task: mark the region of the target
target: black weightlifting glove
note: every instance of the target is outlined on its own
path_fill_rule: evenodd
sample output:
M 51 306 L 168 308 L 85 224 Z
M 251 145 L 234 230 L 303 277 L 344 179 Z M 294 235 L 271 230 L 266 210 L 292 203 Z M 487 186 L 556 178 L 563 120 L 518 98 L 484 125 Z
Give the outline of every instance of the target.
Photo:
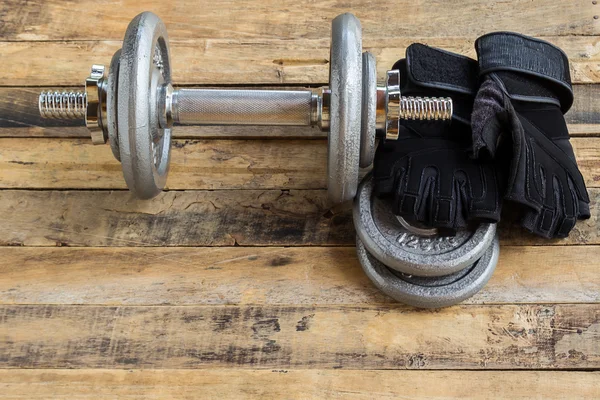
M 406 58 L 397 62 L 393 68 L 401 71 L 401 91 L 403 96 L 452 97 L 454 113 L 452 122 L 432 121 L 402 121 L 398 140 L 380 144 L 376 152 L 373 170 L 376 196 L 391 198 L 394 212 L 409 221 L 418 222 L 430 227 L 456 229 L 466 227 L 469 221 L 498 222 L 500 215 L 500 193 L 499 182 L 493 163 L 473 160 L 470 156 L 472 141 L 470 119 L 474 98 L 478 85 L 478 66 L 475 60 L 420 44 L 413 44 L 406 50 Z
M 474 156 L 481 158 L 495 157 L 499 167 L 507 176 L 505 199 L 518 204 L 522 210 L 521 225 L 534 233 L 547 238 L 566 237 L 578 219 L 590 218 L 589 200 L 583 178 L 577 166 L 563 114 L 570 108 L 573 102 L 573 95 L 567 57 L 560 49 L 546 42 L 513 33 L 499 32 L 479 37 L 475 46 L 477 51 L 482 82 L 475 101 L 472 117 Z

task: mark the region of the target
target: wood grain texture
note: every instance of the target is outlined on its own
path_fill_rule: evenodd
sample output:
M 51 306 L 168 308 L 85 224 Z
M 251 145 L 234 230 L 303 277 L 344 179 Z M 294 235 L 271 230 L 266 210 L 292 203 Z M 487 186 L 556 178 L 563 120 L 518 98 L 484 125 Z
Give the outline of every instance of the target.
M 357 305 L 394 303 L 371 284 L 361 268 L 354 247 L 272 248 L 91 248 L 16 248 L 2 247 L 0 251 L 0 304 L 35 304 L 140 305 L 263 305 L 285 304 L 290 305 Z M 600 303 L 600 246 L 565 246 L 552 249 L 544 246 L 503 246 L 494 276 L 484 289 L 463 304 L 546 303 Z
M 173 141 L 167 189 L 177 190 L 196 189 L 315 189 L 326 188 L 327 145 L 325 140 L 180 140 Z M 125 189 L 126 185 L 122 175 L 121 165 L 113 156 L 108 146 L 94 146 L 89 139 L 3 138 L 0 142 L 0 188 L 70 189 L 74 188 L 97 189 Z M 600 138 L 571 138 L 579 167 L 588 188 L 600 187 Z
M 2 3 L 3 24 L 0 30 L 2 40 L 33 40 L 122 39 L 125 26 L 140 11 L 151 10 L 164 19 L 172 37 L 185 38 L 322 38 L 329 33 L 330 21 L 339 14 L 352 11 L 361 19 L 365 36 L 372 32 L 387 38 L 428 35 L 439 37 L 470 35 L 477 36 L 494 30 L 515 30 L 534 35 L 600 35 L 600 24 L 592 17 L 599 12 L 591 1 L 536 0 L 490 1 L 483 7 L 478 0 L 464 0 L 449 2 L 442 0 L 402 0 L 373 7 L 368 0 L 355 1 L 350 4 L 342 1 L 312 2 L 305 3 L 292 0 L 269 0 L 238 2 L 205 2 L 201 4 L 181 2 L 176 7 L 158 0 L 146 1 L 142 4 L 136 1 L 112 1 L 100 3 L 89 0 L 68 3 L 59 0 L 29 1 L 9 0 Z M 75 24 L 80 18 L 85 18 L 85 24 Z M 109 12 L 116 9 L 120 12 Z
M 355 239 L 351 211 L 345 207 L 330 209 L 325 190 L 243 190 L 164 192 L 150 201 L 136 200 L 128 191 L 27 191 L 1 190 L 0 195 L 0 215 L 4 216 L 0 229 L 0 245 L 25 246 L 259 246 L 354 245 Z M 506 217 L 499 227 L 503 245 L 535 245 L 600 244 L 600 189 L 590 189 L 592 218 L 584 221 L 579 221 L 567 239 L 548 240 L 531 235 Z
M 0 137 L 45 137 L 68 138 L 82 138 L 89 139 L 90 133 L 84 126 L 83 121 L 60 121 L 40 118 L 38 107 L 38 98 L 40 91 L 52 89 L 50 87 L 36 88 L 17 87 L 5 88 L 0 88 Z M 328 134 L 319 129 L 306 127 L 242 126 L 206 126 L 202 127 L 188 126 L 176 126 L 173 131 L 174 137 L 182 139 L 215 138 L 228 138 L 232 139 L 241 138 L 326 138 Z M 600 85 L 574 85 L 575 95 L 575 104 L 566 116 L 571 136 L 600 136 Z M 59 90 L 65 90 L 78 89 L 67 87 Z
M 262 38 L 212 39 L 191 39 L 170 35 L 173 82 L 177 85 L 285 84 L 304 85 L 320 85 L 329 82 L 329 63 L 330 29 L 328 25 L 317 40 L 305 37 L 270 39 L 266 36 Z M 127 23 L 120 25 L 120 38 L 115 41 L 23 42 L 0 42 L 1 86 L 82 86 L 92 64 L 103 64 L 108 66 L 114 52 L 120 48 Z M 390 69 L 397 60 L 404 57 L 406 47 L 415 42 L 419 42 L 476 58 L 474 43 L 477 36 L 468 37 L 436 38 L 394 33 L 392 26 L 378 25 L 378 31 L 389 31 L 390 37 L 370 36 L 366 28 L 363 34 L 363 48 L 376 56 L 378 78 L 383 81 L 386 70 Z M 574 83 L 600 83 L 600 44 L 598 36 L 545 36 L 541 38 L 554 43 L 566 52 L 570 61 L 571 76 Z
M 198 188 L 203 189 L 249 189 L 256 188 L 313 189 L 324 188 L 326 184 L 326 142 L 322 140 L 203 140 L 179 140 L 173 142 L 168 185 L 170 189 Z M 8 139 L 0 139 L 0 188 L 75 188 L 122 189 L 126 188 L 120 164 L 114 157 L 108 146 L 94 146 L 89 139 Z
M 197 371 L 173 370 L 16 370 L 0 370 L 0 390 L 4 399 L 16 400 L 113 398 L 155 400 L 211 398 L 228 399 L 260 398 L 265 400 L 287 398 L 312 399 L 339 398 L 345 399 L 402 398 L 415 398 L 427 400 L 454 399 L 482 400 L 487 399 L 534 400 L 554 400 L 570 398 L 576 393 L 578 397 L 591 399 L 600 397 L 600 389 L 597 384 L 600 376 L 599 372 L 529 371 L 432 371 L 342 370 L 257 370 L 217 369 Z
M 426 311 L 394 306 L 157 306 L 64 306 L 44 305 L 0 306 L 0 334 L 5 343 L 0 349 L 0 368 L 172 368 L 183 369 L 228 367 L 251 368 L 435 369 L 592 369 L 600 367 L 600 304 L 576 305 L 542 305 L 458 306 L 441 310 Z
M 0 228 L 3 238 L 1 243 L 10 245 L 129 246 L 222 246 L 247 245 L 348 244 L 354 235 L 349 211 L 337 212 L 329 210 L 325 191 L 273 191 L 228 191 L 166 192 L 151 201 L 141 201 L 133 198 L 129 192 L 121 191 L 82 192 L 22 191 L 0 191 L 2 214 L 6 216 Z

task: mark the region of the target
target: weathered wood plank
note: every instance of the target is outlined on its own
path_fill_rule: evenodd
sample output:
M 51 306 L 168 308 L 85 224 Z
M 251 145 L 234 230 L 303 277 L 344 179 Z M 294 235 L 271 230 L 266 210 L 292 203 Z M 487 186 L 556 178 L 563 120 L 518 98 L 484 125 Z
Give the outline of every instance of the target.
M 345 247 L 283 248 L 104 248 L 4 248 L 0 249 L 0 304 L 10 304 L 169 305 L 292 304 L 296 305 L 353 304 L 394 303 L 372 285 L 360 267 L 354 248 Z M 543 303 L 585 303 L 600 302 L 600 246 L 564 246 L 551 249 L 545 246 L 502 246 L 499 263 L 493 277 L 483 290 L 464 304 Z
M 28 88 L 24 87 L 10 88 L 0 88 L 0 137 L 38 137 L 89 138 L 89 132 L 84 126 L 83 121 L 60 121 L 40 118 L 38 108 L 38 96 L 41 90 L 47 90 L 51 88 Z M 173 130 L 175 138 L 296 138 L 326 138 L 327 134 L 316 128 L 300 127 L 275 127 L 263 126 L 259 127 L 219 126 L 213 127 L 209 126 L 201 127 L 178 126 Z M 575 104 L 566 116 L 571 136 L 600 136 L 600 85 L 575 85 Z M 61 88 L 67 90 L 76 88 Z
M 204 189 L 259 188 L 309 189 L 323 188 L 326 184 L 326 142 L 322 140 L 251 140 L 247 141 L 233 140 L 180 140 L 173 143 L 168 184 L 169 189 L 199 188 Z M 0 188 L 77 188 L 122 189 L 126 188 L 120 164 L 113 156 L 108 146 L 94 146 L 89 139 L 7 139 L 0 139 Z
M 432 311 L 417 310 L 396 306 L 174 306 L 134 307 L 26 305 L 0 307 L 0 335 L 5 340 L 0 350 L 0 368 L 203 368 L 228 367 L 253 368 L 430 369 L 592 369 L 600 367 L 600 304 L 582 305 L 540 305 L 464 306 Z
M 599 11 L 592 1 L 568 2 L 560 0 L 518 0 L 509 2 L 499 1 L 488 2 L 484 8 L 478 0 L 447 1 L 441 0 L 401 0 L 375 7 L 367 0 L 354 1 L 350 4 L 342 1 L 307 3 L 290 0 L 266 0 L 258 2 L 228 2 L 226 7 L 222 2 L 181 3 L 176 7 L 158 0 L 147 1 L 142 8 L 135 2 L 100 3 L 92 1 L 78 1 L 67 5 L 58 0 L 29 1 L 8 0 L 3 2 L 1 12 L 3 23 L 0 27 L 0 38 L 4 40 L 30 40 L 121 39 L 130 20 L 142 10 L 151 10 L 163 18 L 172 37 L 185 38 L 227 38 L 231 37 L 252 38 L 320 38 L 328 36 L 332 18 L 341 13 L 353 12 L 361 19 L 365 37 L 374 31 L 385 37 L 430 35 L 440 37 L 452 37 L 466 34 L 476 36 L 493 30 L 514 30 L 536 35 L 595 35 L 600 33 L 598 21 L 593 18 Z M 110 12 L 118 7 L 119 13 Z M 86 23 L 77 23 L 83 18 Z
M 4 218 L 0 228 L 3 237 L 2 244 L 25 245 L 160 246 L 204 246 L 323 244 L 347 244 L 354 235 L 350 213 L 346 211 L 341 214 L 329 211 L 325 191 L 227 191 L 165 192 L 152 201 L 135 200 L 127 191 L 108 192 L 0 191 L 0 205 Z
M 329 210 L 326 191 L 296 190 L 287 191 L 271 190 L 164 192 L 154 199 L 147 201 L 135 200 L 128 191 L 27 191 L 1 190 L 0 195 L 0 215 L 4 216 L 0 229 L 0 245 L 29 246 L 230 246 L 234 245 L 251 246 L 354 245 L 355 239 L 351 213 L 349 209 Z M 528 245 L 600 244 L 600 189 L 590 189 L 592 218 L 578 222 L 568 239 L 550 240 L 535 237 L 507 219 L 499 226 L 503 245 Z
M 172 42 L 171 51 L 173 67 L 173 79 L 176 85 L 286 84 L 319 85 L 329 82 L 329 27 L 323 31 L 320 39 L 300 38 L 292 40 L 284 38 L 270 39 L 214 39 L 179 40 L 171 35 Z M 120 41 L 36 42 L 0 42 L 1 86 L 82 86 L 92 64 L 109 64 L 113 53 L 123 45 Z M 477 36 L 465 37 L 465 31 L 448 38 L 422 37 L 423 29 L 414 37 L 400 36 L 394 32 L 392 27 L 378 24 L 378 29 L 392 34 L 386 38 L 377 33 L 372 36 L 365 30 L 363 48 L 376 55 L 378 76 L 382 81 L 386 71 L 399 59 L 404 57 L 406 47 L 415 42 L 420 42 L 470 56 L 475 58 L 474 42 Z M 543 38 L 559 46 L 566 52 L 570 60 L 573 83 L 600 83 L 600 45 L 598 36 L 551 36 Z M 120 40 L 127 25 L 123 24 Z M 479 22 L 475 26 L 484 26 Z
M 496 399 L 532 399 L 547 400 L 573 398 L 586 398 L 591 399 L 600 397 L 600 372 L 530 371 L 432 371 L 344 370 L 261 370 L 215 369 L 201 371 L 175 370 L 38 370 L 6 370 L 0 370 L 0 390 L 4 399 L 14 400 L 112 398 L 153 400 L 205 398 L 233 399 L 248 398 L 275 399 L 290 398 L 313 399 L 336 398 L 354 399 L 393 398 L 414 398 L 433 400 L 458 398 L 471 400 Z
M 327 146 L 325 140 L 180 140 L 173 141 L 171 164 L 167 188 L 173 190 L 198 189 L 317 189 L 326 187 Z M 3 138 L 0 142 L 0 188 L 11 188 L 68 189 L 73 188 L 96 189 L 125 189 L 126 185 L 122 175 L 120 163 L 114 158 L 108 146 L 94 146 L 89 139 Z M 600 138 L 572 138 L 572 142 L 580 169 L 588 187 L 598 187 L 600 183 Z

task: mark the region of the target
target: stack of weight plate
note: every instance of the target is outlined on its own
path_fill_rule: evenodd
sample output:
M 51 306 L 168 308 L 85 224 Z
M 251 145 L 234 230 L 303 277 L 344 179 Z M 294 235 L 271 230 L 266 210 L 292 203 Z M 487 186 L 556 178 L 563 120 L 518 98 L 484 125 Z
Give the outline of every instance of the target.
M 360 185 L 354 206 L 354 222 L 357 233 L 357 251 L 360 262 L 365 272 L 377 287 L 389 296 L 401 302 L 417 307 L 428 308 L 446 307 L 460 302 L 474 295 L 485 285 L 492 275 L 498 261 L 499 247 L 495 224 L 483 223 L 468 229 L 458 231 L 455 236 L 440 236 L 434 229 L 424 229 L 410 225 L 392 213 L 390 201 L 373 196 L 373 186 L 371 176 L 367 175 Z

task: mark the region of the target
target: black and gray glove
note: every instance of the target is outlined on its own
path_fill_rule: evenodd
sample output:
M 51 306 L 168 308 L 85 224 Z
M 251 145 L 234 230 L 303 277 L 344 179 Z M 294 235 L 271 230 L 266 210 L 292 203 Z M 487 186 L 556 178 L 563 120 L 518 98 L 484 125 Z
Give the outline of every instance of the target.
M 476 97 L 472 114 L 473 146 L 474 155 L 480 159 L 495 158 L 499 168 L 507 177 L 506 199 L 519 205 L 522 210 L 521 225 L 534 233 L 547 238 L 566 237 L 578 219 L 590 218 L 589 200 L 583 178 L 577 166 L 563 114 L 568 111 L 574 101 L 567 56 L 558 48 L 549 43 L 514 33 L 500 32 L 482 36 L 476 42 L 480 74 L 482 82 Z
M 454 107 L 453 122 L 427 121 L 402 121 L 398 140 L 380 144 L 376 153 L 373 171 L 376 195 L 392 199 L 393 212 L 410 221 L 416 221 L 431 227 L 455 229 L 466 227 L 470 221 L 498 222 L 500 215 L 500 183 L 493 163 L 473 160 L 471 156 L 472 140 L 470 118 L 475 94 L 478 87 L 478 66 L 475 60 L 420 44 L 413 44 L 406 49 L 406 58 L 399 61 L 392 67 L 401 71 L 401 91 L 403 96 L 452 97 Z

